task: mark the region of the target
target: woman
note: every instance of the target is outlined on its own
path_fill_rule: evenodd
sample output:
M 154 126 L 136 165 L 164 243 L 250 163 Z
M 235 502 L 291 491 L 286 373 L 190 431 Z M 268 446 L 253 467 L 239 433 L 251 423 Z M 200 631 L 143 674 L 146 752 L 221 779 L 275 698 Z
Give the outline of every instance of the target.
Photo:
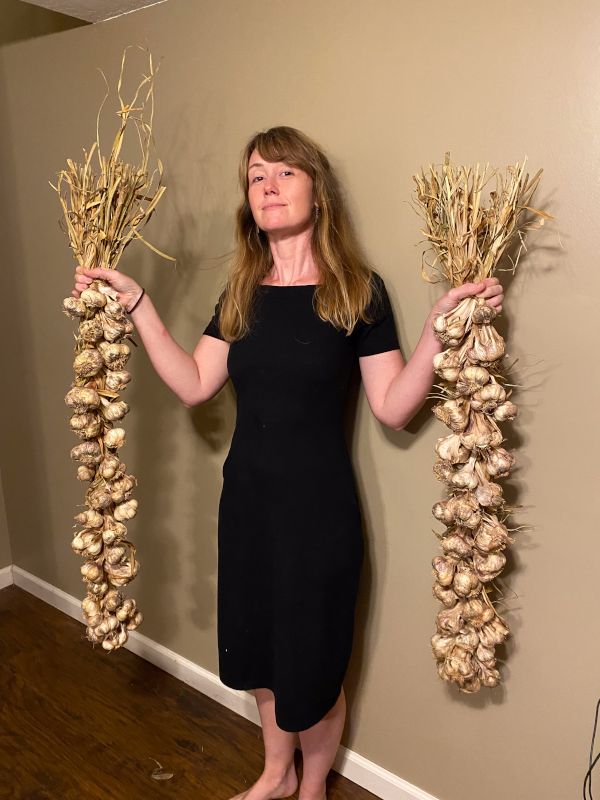
M 293 795 L 298 784 L 293 757 L 298 736 L 303 755 L 303 773 L 298 800 L 323 800 L 326 796 L 326 778 L 336 755 L 345 720 L 345 698 L 342 684 L 351 650 L 356 595 L 363 554 L 361 523 L 354 476 L 344 436 L 344 411 L 352 372 L 359 368 L 369 405 L 377 419 L 394 430 L 401 430 L 421 407 L 433 384 L 432 359 L 442 348 L 431 329 L 432 317 L 455 307 L 463 297 L 476 294 L 500 311 L 504 293 L 496 278 L 449 290 L 432 308 L 413 356 L 404 364 L 383 278 L 367 266 L 355 241 L 338 181 L 323 151 L 299 130 L 283 126 L 253 136 L 243 151 L 239 172 L 244 197 L 237 213 L 237 249 L 227 283 L 192 357 L 180 348 L 165 329 L 150 298 L 134 280 L 114 270 L 76 268 L 75 297 L 96 277 L 111 283 L 132 318 L 158 374 L 188 408 L 212 399 L 231 376 L 238 400 L 236 427 L 223 470 L 223 485 L 219 508 L 218 625 L 220 679 L 230 687 L 254 691 L 261 719 L 265 750 L 265 770 L 253 786 L 232 800 L 265 800 Z

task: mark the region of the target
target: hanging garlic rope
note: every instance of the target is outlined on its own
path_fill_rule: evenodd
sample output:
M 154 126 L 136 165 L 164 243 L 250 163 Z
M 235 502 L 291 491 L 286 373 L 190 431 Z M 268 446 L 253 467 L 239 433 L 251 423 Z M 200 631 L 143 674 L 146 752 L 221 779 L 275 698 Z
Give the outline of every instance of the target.
M 434 475 L 446 485 L 446 498 L 433 505 L 432 515 L 447 528 L 439 538 L 443 553 L 432 560 L 434 580 L 433 595 L 445 606 L 436 616 L 437 631 L 430 640 L 439 676 L 469 694 L 499 684 L 501 677 L 496 665 L 495 648 L 509 636 L 508 626 L 496 610 L 492 595 L 494 579 L 501 574 L 506 562 L 505 550 L 512 542 L 506 522 L 512 510 L 506 503 L 499 480 L 508 476 L 515 463 L 515 454 L 502 447 L 505 438 L 498 424 L 513 420 L 519 413 L 507 384 L 504 341 L 493 325 L 497 312 L 481 298 L 464 298 L 455 309 L 434 319 L 433 330 L 446 349 L 434 357 L 434 370 L 441 380 L 433 413 L 451 432 L 437 440 Z M 518 234 L 522 245 L 524 231 L 540 226 L 550 215 L 529 206 L 541 175 L 541 169 L 531 181 L 524 173 L 525 162 L 508 167 L 506 177 L 484 169 L 451 166 L 448 153 L 440 173 L 430 166 L 430 173 L 413 176 L 417 187 L 413 205 L 426 222 L 424 233 L 435 256 L 432 263 L 423 262 L 422 276 L 431 283 L 446 279 L 453 287 L 491 277 L 512 239 Z M 487 206 L 482 203 L 482 189 L 495 174 L 497 183 Z M 539 219 L 519 225 L 518 220 L 526 209 Z M 512 268 L 516 268 L 520 250 Z
M 118 298 L 118 294 L 106 281 L 96 280 L 76 298 L 70 295 L 63 302 L 63 313 L 78 322 L 73 368 L 75 377 L 64 401 L 72 412 L 69 424 L 72 431 L 82 442 L 71 449 L 71 458 L 78 463 L 77 479 L 89 483 L 85 496 L 84 511 L 75 515 L 76 531 L 71 543 L 72 550 L 86 560 L 80 570 L 88 593 L 82 602 L 87 638 L 109 652 L 127 643 L 128 632 L 137 628 L 144 619 L 133 598 L 124 599 L 120 590 L 136 577 L 139 569 L 135 546 L 128 540 L 126 523 L 137 515 L 138 501 L 131 496 L 138 482 L 118 456 L 127 436 L 121 424 L 130 406 L 118 396 L 132 380 L 126 367 L 131 351 L 126 339 L 135 344 L 131 336 L 134 328 Z M 98 267 L 115 269 L 124 249 L 135 239 L 139 239 L 154 252 L 172 261 L 176 260 L 150 245 L 139 232 L 148 221 L 165 189 L 161 184 L 162 163 L 149 175 L 148 164 L 154 106 L 153 83 L 156 72 L 149 52 L 149 71 L 139 85 L 131 102 L 126 104 L 120 94 L 128 45 L 124 50 L 118 86 L 120 127 L 108 158 L 101 155 L 99 135 L 81 165 L 67 159 L 68 169 L 59 171 L 56 185 L 50 184 L 59 196 L 71 248 L 79 264 L 91 269 Z M 136 166 L 123 162 L 119 157 L 129 117 L 134 121 L 142 152 L 141 163 Z M 99 174 L 94 173 L 91 164 L 94 151 L 98 152 Z M 150 99 L 150 123 L 144 122 L 144 108 Z M 145 98 L 139 96 L 143 86 L 146 91 Z M 158 186 L 153 186 L 157 174 Z

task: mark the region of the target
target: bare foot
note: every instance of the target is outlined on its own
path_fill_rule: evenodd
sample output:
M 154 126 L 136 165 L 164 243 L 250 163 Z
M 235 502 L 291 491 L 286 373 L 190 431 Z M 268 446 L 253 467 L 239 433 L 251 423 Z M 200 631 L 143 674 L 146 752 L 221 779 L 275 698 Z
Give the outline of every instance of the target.
M 257 781 L 247 790 L 229 799 L 231 800 L 275 800 L 279 798 L 287 798 L 294 794 L 298 785 L 298 781 L 295 766 L 292 764 L 282 780 L 278 781 L 268 777 L 263 773 Z

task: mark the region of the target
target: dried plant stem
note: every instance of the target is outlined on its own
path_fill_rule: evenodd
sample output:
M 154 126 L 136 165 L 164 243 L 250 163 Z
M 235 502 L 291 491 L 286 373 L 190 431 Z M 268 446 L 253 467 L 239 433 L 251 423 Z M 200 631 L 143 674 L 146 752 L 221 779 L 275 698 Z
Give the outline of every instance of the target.
M 72 412 L 70 428 L 82 441 L 70 451 L 72 459 L 78 462 L 77 479 L 89 482 L 82 512 L 75 516 L 76 530 L 70 547 L 86 560 L 80 569 L 88 592 L 82 603 L 87 638 L 109 652 L 122 646 L 128 641 L 128 632 L 137 628 L 144 618 L 133 599 L 124 599 L 120 589 L 136 577 L 139 569 L 135 546 L 126 537 L 127 529 L 124 523 L 136 515 L 139 503 L 130 496 L 138 482 L 134 475 L 129 474 L 117 451 L 125 444 L 125 431 L 120 425 L 130 406 L 118 398 L 132 378 L 125 368 L 131 352 L 128 342 L 137 346 L 131 335 L 134 328 L 118 298 L 118 294 L 106 281 L 96 280 L 76 298 L 69 296 L 63 302 L 63 313 L 78 322 L 73 367 L 75 376 L 65 400 Z M 101 155 L 99 129 L 100 113 L 108 96 L 108 91 L 98 111 L 96 141 L 80 165 L 67 158 L 67 169 L 59 171 L 56 185 L 50 184 L 57 193 L 63 212 L 66 233 L 74 256 L 81 266 L 115 269 L 125 249 L 132 240 L 139 239 L 154 252 L 170 260 L 175 260 L 148 243 L 139 231 L 148 222 L 165 190 L 161 182 L 163 170 L 160 160 L 150 176 L 148 168 L 154 106 L 153 85 L 156 72 L 148 51 L 149 72 L 140 83 L 131 102 L 126 104 L 120 94 L 128 45 L 124 50 L 118 84 L 120 126 L 108 157 Z M 142 152 L 141 163 L 135 166 L 119 158 L 129 120 L 134 121 Z M 96 151 L 100 172 L 92 171 L 92 157 Z M 150 104 L 150 122 L 144 121 L 144 110 Z

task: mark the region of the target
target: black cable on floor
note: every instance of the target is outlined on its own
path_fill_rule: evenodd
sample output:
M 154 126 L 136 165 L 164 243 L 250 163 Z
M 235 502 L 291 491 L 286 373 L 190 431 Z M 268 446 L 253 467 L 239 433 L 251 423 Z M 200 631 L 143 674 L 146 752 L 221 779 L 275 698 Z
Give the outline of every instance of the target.
M 593 757 L 594 745 L 598 721 L 600 706 L 600 699 L 597 703 L 590 751 L 589 762 L 589 768 L 584 778 L 583 789 L 583 800 L 593 800 L 592 791 L 592 771 L 596 763 L 600 757 L 600 752 L 594 759 Z M 589 796 L 587 793 L 587 785 L 589 781 Z

